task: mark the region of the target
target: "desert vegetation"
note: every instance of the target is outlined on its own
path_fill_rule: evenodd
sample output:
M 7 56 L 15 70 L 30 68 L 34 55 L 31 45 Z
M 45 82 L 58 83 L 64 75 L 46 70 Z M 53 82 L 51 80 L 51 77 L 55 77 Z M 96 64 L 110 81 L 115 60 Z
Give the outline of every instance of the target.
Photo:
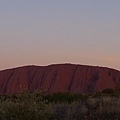
M 0 95 L 0 120 L 120 120 L 120 88 L 116 87 L 115 89 L 106 89 L 101 92 L 92 93 L 86 94 L 63 93 L 56 93 L 52 94 L 44 93 L 37 91 L 33 93 L 32 93 L 25 91 L 20 94 L 4 95 Z

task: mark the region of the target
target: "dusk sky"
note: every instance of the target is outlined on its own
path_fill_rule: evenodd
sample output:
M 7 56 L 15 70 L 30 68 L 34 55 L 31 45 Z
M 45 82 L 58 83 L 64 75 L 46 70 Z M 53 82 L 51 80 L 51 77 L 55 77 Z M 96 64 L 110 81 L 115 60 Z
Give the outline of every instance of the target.
M 41 66 L 46 65 L 63 63 L 82 64 L 88 65 L 108 67 L 120 70 L 120 0 L 0 0 L 0 70 L 21 66 L 30 65 L 36 65 Z

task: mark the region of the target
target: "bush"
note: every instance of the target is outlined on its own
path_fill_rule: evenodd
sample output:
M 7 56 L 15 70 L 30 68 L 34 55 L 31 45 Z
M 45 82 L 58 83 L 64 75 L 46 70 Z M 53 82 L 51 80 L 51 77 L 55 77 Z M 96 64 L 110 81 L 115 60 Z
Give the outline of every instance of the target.
M 49 107 L 43 100 L 42 102 L 42 98 L 38 100 L 39 99 L 35 98 L 34 94 L 27 93 L 23 93 L 20 95 L 16 96 L 14 100 L 13 101 L 13 96 L 11 96 L 11 99 L 6 99 L 5 101 L 1 100 L 0 103 L 0 120 L 48 120 L 50 117 L 50 112 Z

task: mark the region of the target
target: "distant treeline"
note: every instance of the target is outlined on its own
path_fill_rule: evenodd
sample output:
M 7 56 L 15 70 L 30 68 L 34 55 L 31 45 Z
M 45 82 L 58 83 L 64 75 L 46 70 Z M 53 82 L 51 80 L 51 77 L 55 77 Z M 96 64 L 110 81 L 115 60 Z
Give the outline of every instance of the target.
M 92 97 L 107 96 L 114 96 L 118 97 L 120 93 L 120 87 L 114 87 L 116 88 L 111 89 L 113 88 L 109 88 L 105 89 L 101 92 L 85 93 L 87 94 L 81 93 L 77 94 L 79 93 L 48 93 L 44 91 L 44 92 L 36 90 L 36 91 L 32 93 L 27 91 L 24 91 L 20 94 L 13 94 L 7 95 L 3 94 L 5 95 L 0 95 L 0 100 L 1 98 L 4 99 L 2 98 L 7 99 L 13 99 L 11 100 L 17 99 L 21 99 L 25 98 L 23 96 L 27 94 L 30 98 L 30 96 L 34 96 L 36 98 L 41 98 L 43 100 L 47 100 L 49 102 L 58 102 L 58 101 L 60 102 L 64 101 L 71 102 L 81 100 L 85 100 L 89 97 L 92 96 Z

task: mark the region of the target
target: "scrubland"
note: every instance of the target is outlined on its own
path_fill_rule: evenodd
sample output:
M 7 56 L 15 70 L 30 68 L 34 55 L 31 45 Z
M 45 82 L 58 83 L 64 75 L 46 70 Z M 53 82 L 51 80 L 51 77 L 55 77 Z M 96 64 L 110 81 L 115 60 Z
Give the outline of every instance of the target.
M 20 94 L 4 95 L 0 95 L 0 120 L 120 120 L 120 88 L 118 87 L 114 89 L 108 89 L 101 91 L 103 92 L 98 92 L 86 94 L 63 93 L 55 93 L 53 94 L 43 93 L 39 91 L 32 93 L 25 91 Z

